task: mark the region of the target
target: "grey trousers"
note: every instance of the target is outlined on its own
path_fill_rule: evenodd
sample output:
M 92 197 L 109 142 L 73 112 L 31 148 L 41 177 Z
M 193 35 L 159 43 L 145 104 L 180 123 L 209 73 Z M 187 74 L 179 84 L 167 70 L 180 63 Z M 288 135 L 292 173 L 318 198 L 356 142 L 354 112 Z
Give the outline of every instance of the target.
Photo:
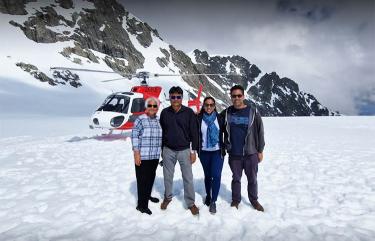
M 232 181 L 231 185 L 232 191 L 232 200 L 234 201 L 241 202 L 241 180 L 243 169 L 247 177 L 248 185 L 247 187 L 248 191 L 248 195 L 249 201 L 254 201 L 258 199 L 258 188 L 257 179 L 258 165 L 259 161 L 258 154 L 254 154 L 250 155 L 241 157 L 237 157 L 229 156 L 229 163 L 232 173 Z
M 181 151 L 175 151 L 165 146 L 162 153 L 163 163 L 163 167 L 164 183 L 165 189 L 164 198 L 171 200 L 173 195 L 172 193 L 173 189 L 173 180 L 176 162 L 179 162 L 183 180 L 184 192 L 184 199 L 188 208 L 194 205 L 195 199 L 194 185 L 193 181 L 192 166 L 190 159 L 190 150 L 186 149 Z

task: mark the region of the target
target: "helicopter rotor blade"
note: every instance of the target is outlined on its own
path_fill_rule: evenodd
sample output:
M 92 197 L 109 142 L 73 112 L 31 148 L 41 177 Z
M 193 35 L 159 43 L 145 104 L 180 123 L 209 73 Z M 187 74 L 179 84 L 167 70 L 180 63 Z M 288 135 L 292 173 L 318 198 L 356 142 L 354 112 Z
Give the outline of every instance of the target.
M 154 77 L 165 76 L 243 76 L 240 74 L 215 74 L 205 73 L 202 73 L 198 74 L 153 74 Z
M 112 71 L 95 70 L 91 69 L 84 69 L 76 68 L 60 67 L 51 67 L 50 70 L 69 70 L 76 71 L 89 72 L 106 73 L 112 73 L 112 74 L 114 73 L 119 74 L 119 73 Z
M 181 76 L 206 76 L 204 75 L 211 76 L 243 76 L 240 74 L 215 74 L 203 73 L 201 74 L 181 74 Z
M 125 79 L 127 79 L 127 77 L 121 77 L 123 78 L 119 78 L 104 80 L 100 82 L 108 82 L 120 80 Z

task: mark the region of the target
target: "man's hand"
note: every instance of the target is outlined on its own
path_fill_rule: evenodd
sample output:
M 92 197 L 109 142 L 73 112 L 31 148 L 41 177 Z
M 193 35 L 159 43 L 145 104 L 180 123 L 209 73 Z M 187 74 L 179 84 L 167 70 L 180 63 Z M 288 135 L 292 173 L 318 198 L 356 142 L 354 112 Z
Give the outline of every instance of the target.
M 141 164 L 141 159 L 140 152 L 138 151 L 134 151 L 134 159 L 135 165 L 140 166 Z
M 191 152 L 190 155 L 190 160 L 192 164 L 196 161 L 196 152 Z
M 258 153 L 259 164 L 263 159 L 263 153 Z

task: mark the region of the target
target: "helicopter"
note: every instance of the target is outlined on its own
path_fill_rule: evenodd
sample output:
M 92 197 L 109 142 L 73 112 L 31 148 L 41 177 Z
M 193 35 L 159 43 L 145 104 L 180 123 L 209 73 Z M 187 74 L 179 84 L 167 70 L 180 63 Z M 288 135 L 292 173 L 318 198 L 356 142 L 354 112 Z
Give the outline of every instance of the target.
M 158 113 L 159 115 L 162 109 L 169 106 L 169 98 L 161 86 L 148 86 L 148 80 L 151 76 L 153 78 L 171 76 L 192 76 L 229 75 L 233 76 L 239 74 L 214 74 L 210 73 L 190 74 L 165 74 L 153 73 L 145 71 L 140 71 L 133 74 L 120 74 L 125 77 L 100 81 L 105 82 L 115 81 L 127 78 L 129 79 L 136 78 L 140 79 L 140 85 L 133 86 L 130 91 L 116 92 L 109 95 L 93 114 L 89 125 L 90 129 L 100 128 L 110 130 L 110 134 L 114 130 L 126 131 L 127 130 L 132 130 L 135 119 L 140 115 L 145 114 L 145 101 L 152 96 L 159 100 L 160 106 Z M 188 93 L 188 97 L 183 99 L 183 104 L 193 109 L 196 113 L 200 111 L 201 103 L 200 99 L 204 85 L 200 85 L 196 95 L 191 91 L 187 89 L 183 90 Z M 118 73 L 113 71 L 107 71 L 87 69 L 60 67 L 51 67 L 50 70 L 59 71 L 78 71 L 102 73 Z

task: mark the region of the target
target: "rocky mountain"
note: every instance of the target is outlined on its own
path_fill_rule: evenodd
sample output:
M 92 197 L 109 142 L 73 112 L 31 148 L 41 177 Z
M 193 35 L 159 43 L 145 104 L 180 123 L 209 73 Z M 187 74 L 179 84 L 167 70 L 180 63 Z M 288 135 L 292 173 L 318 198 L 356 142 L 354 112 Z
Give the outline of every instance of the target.
M 240 84 L 246 88 L 247 96 L 249 101 L 255 103 L 257 107 L 264 116 L 299 116 L 314 115 L 321 116 L 338 114 L 330 111 L 325 107 L 312 95 L 299 90 L 298 84 L 289 78 L 280 78 L 275 72 L 262 74 L 262 72 L 255 64 L 251 64 L 248 60 L 240 56 L 211 56 L 205 51 L 195 50 L 191 55 L 195 61 L 195 65 L 200 72 L 217 73 L 226 74 L 237 73 L 242 75 L 242 77 L 229 77 L 225 78 L 213 76 L 212 78 L 221 88 L 227 94 L 233 84 Z
M 2 20 L 5 34 L 3 39 L 7 38 L 7 33 L 12 32 L 22 44 L 17 48 L 10 44 L 12 50 L 6 47 L 0 50 L 3 55 L 4 66 L 8 66 L 5 74 L 16 78 L 20 76 L 27 77 L 17 72 L 23 72 L 35 80 L 57 88 L 69 85 L 74 88 L 80 89 L 92 85 L 86 79 L 99 78 L 95 73 L 90 75 L 69 71 L 48 71 L 51 66 L 59 66 L 105 70 L 112 70 L 123 76 L 143 69 L 151 72 L 168 73 L 218 73 L 224 75 L 205 77 L 188 77 L 178 78 L 171 83 L 188 86 L 195 93 L 202 83 L 204 96 L 211 95 L 217 99 L 221 109 L 230 105 L 229 90 L 234 84 L 242 84 L 246 89 L 246 95 L 248 100 L 256 104 L 263 116 L 335 115 L 323 105 L 311 94 L 305 93 L 300 90 L 296 82 L 288 78 L 281 78 L 275 73 L 263 73 L 257 66 L 241 56 L 211 56 L 206 51 L 196 50 L 188 54 L 163 41 L 156 29 L 132 15 L 121 4 L 114 0 L 91 0 L 83 1 L 61 0 L 40 1 L 26 0 L 0 0 L 0 16 Z M 241 74 L 241 76 L 223 76 L 232 73 Z M 163 80 L 159 80 L 158 84 L 162 84 Z

